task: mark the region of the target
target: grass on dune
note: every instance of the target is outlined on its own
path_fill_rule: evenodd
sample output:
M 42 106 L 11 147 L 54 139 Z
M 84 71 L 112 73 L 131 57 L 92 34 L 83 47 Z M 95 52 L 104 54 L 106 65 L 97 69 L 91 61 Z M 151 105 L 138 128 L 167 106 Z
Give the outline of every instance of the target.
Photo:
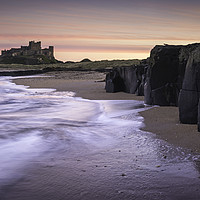
M 140 60 L 136 59 L 132 59 L 134 60 L 111 60 L 113 61 L 105 60 L 100 61 L 82 62 L 62 63 L 50 64 L 32 65 L 14 64 L 0 64 L 0 70 L 25 70 L 42 69 L 47 67 L 56 68 L 71 68 L 79 70 L 83 69 L 86 70 L 91 70 L 106 69 L 110 69 L 114 67 L 127 66 L 137 65 L 140 64 Z

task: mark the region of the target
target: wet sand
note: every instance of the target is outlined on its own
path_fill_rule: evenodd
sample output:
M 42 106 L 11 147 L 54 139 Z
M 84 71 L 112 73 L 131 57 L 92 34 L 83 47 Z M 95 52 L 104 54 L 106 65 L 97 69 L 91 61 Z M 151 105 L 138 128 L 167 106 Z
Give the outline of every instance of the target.
M 173 161 L 168 160 L 168 156 L 163 158 L 163 145 L 159 146 L 159 142 L 155 142 L 156 146 L 154 151 L 161 155 L 160 161 L 164 163 L 154 163 L 146 168 L 142 161 L 143 157 L 140 153 L 134 155 L 140 147 L 145 145 L 150 149 L 146 150 L 151 158 L 151 148 L 154 147 L 154 140 L 160 138 L 178 147 L 183 147 L 195 152 L 200 153 L 200 136 L 195 125 L 185 125 L 179 124 L 178 117 L 178 109 L 174 107 L 155 107 L 140 113 L 144 118 L 144 126 L 142 129 L 156 134 L 145 144 L 146 132 L 135 133 L 139 138 L 129 137 L 121 135 L 119 140 L 122 143 L 104 148 L 96 149 L 89 145 L 85 146 L 81 142 L 77 141 L 65 147 L 57 146 L 53 147 L 52 151 L 46 152 L 44 157 L 38 158 L 30 163 L 25 172 L 26 176 L 10 185 L 5 186 L 0 194 L 6 200 L 14 199 L 21 200 L 35 200 L 46 199 L 50 200 L 66 198 L 72 200 L 97 199 L 101 200 L 108 199 L 125 199 L 168 199 L 172 200 L 183 199 L 199 199 L 200 195 L 200 182 L 198 178 L 199 174 L 195 172 L 184 162 L 179 167 L 175 166 L 174 170 L 168 170 L 169 165 L 173 167 Z M 138 97 L 134 95 L 122 93 L 106 93 L 104 89 L 105 82 L 100 82 L 105 78 L 105 74 L 93 72 L 74 72 L 68 73 L 46 74 L 54 77 L 45 77 L 13 80 L 17 84 L 30 86 L 32 88 L 54 88 L 60 91 L 71 91 L 76 92 L 76 96 L 80 96 L 87 99 L 112 100 L 138 100 L 143 101 L 143 97 Z M 200 162 L 194 164 L 198 171 L 200 171 Z M 140 144 L 136 147 L 132 144 L 138 140 Z M 144 141 L 140 141 L 140 134 L 143 134 Z M 188 174 L 183 170 L 191 169 Z M 149 138 L 151 138 L 151 133 L 149 133 Z
M 180 124 L 179 120 L 179 116 L 178 108 L 176 107 L 155 107 L 151 109 L 140 113 L 144 118 L 144 122 L 145 126 L 142 130 L 147 131 L 149 131 L 153 133 L 156 133 L 157 137 L 158 137 L 178 147 L 182 147 L 188 149 L 190 149 L 192 153 L 193 152 L 200 153 L 200 134 L 197 130 L 197 125 Z
M 144 97 L 139 97 L 135 95 L 121 92 L 117 93 L 106 93 L 105 88 L 104 90 L 105 84 L 104 80 L 105 78 L 105 73 L 91 72 L 59 72 L 55 73 L 49 73 L 45 75 L 51 77 L 46 77 L 23 79 L 18 79 L 14 80 L 15 84 L 30 86 L 30 88 L 54 88 L 58 91 L 71 91 L 76 92 L 76 96 L 92 100 L 136 100 L 143 101 Z M 178 111 L 178 107 L 154 107 L 154 108 L 141 112 L 141 114 L 144 118 L 144 122 L 145 126 L 141 129 L 150 132 L 157 134 L 158 137 L 174 145 L 189 149 L 194 152 L 200 153 L 200 134 L 197 130 L 197 125 L 188 125 L 179 123 Z

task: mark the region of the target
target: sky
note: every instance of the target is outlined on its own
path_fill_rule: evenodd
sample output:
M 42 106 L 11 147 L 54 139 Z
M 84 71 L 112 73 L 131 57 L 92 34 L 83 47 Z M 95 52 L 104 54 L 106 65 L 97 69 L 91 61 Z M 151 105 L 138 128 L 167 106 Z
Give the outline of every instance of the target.
M 28 41 L 42 41 L 42 47 L 55 46 L 55 57 L 60 60 L 65 61 L 79 61 L 85 58 L 94 60 L 131 59 L 140 59 L 148 57 L 152 48 L 156 45 L 171 44 L 186 44 L 200 42 L 200 0 L 102 0 L 15 0 L 0 0 L 0 49 L 7 49 L 28 45 Z

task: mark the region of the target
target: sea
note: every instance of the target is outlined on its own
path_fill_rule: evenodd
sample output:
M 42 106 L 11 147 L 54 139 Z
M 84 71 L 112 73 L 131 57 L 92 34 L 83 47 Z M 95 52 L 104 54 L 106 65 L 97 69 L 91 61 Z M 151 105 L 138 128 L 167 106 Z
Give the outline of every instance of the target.
M 200 199 L 200 155 L 192 153 L 188 150 L 173 146 L 166 142 L 157 138 L 155 134 L 140 130 L 144 126 L 143 119 L 138 112 L 152 108 L 145 105 L 143 101 L 127 100 L 90 100 L 75 96 L 74 91 L 59 92 L 54 89 L 31 89 L 27 86 L 17 85 L 11 81 L 17 77 L 2 77 L 0 79 L 0 184 L 0 198 L 7 195 L 15 182 L 26 176 L 27 170 L 33 164 L 44 161 L 50 155 L 54 155 L 54 160 L 58 152 L 63 152 L 67 159 L 74 159 L 83 156 L 87 162 L 91 161 L 98 162 L 98 166 L 102 164 L 108 171 L 106 176 L 99 175 L 98 179 L 106 179 L 107 176 L 119 176 L 123 178 L 124 184 L 115 184 L 122 181 L 114 178 L 108 180 L 105 184 L 112 180 L 112 185 L 117 185 L 115 191 L 105 194 L 105 199 L 119 199 L 132 199 Z M 96 193 L 100 195 L 104 192 L 99 189 Z M 18 196 L 18 199 L 23 199 L 23 197 Z M 82 198 L 73 198 L 76 199 L 84 199 L 83 195 Z M 73 194 L 70 199 L 75 196 Z

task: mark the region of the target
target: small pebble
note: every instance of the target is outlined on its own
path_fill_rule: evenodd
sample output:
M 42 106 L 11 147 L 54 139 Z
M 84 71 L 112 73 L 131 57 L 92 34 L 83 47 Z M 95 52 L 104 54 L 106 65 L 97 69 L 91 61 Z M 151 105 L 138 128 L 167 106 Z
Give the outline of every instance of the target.
M 123 177 L 127 175 L 123 173 L 120 175 L 123 176 Z

